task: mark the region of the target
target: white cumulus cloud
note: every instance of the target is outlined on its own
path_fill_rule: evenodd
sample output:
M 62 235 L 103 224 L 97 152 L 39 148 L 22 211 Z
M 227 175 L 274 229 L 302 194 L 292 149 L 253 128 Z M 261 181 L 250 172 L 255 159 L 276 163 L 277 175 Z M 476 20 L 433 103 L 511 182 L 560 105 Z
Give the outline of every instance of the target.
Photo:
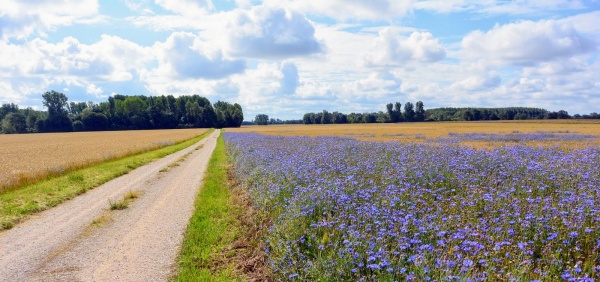
M 264 6 L 258 6 L 248 10 L 236 10 L 228 27 L 229 42 L 230 52 L 238 56 L 243 56 L 261 58 L 283 58 L 308 55 L 321 52 L 323 48 L 320 43 L 314 37 L 315 30 L 311 22 L 306 19 L 302 14 L 286 9 L 275 9 Z
M 429 32 L 412 32 L 409 37 L 405 37 L 400 34 L 396 28 L 391 27 L 387 27 L 380 30 L 378 36 L 369 52 L 364 59 L 367 66 L 402 66 L 411 61 L 426 62 L 433 62 L 438 61 L 444 58 L 446 54 L 445 50 L 438 40 Z
M 472 32 L 463 38 L 461 45 L 467 57 L 476 58 L 483 58 L 500 65 L 506 65 L 527 66 L 562 58 L 567 58 L 590 52 L 596 49 L 598 43 L 580 33 L 570 24 L 551 20 L 543 20 L 538 22 L 526 21 L 497 26 L 487 32 L 477 31 Z
M 67 26 L 76 23 L 91 23 L 96 22 L 100 19 L 90 20 L 98 15 L 99 4 L 97 0 L 48 0 L 28 1 L 4 0 L 0 6 L 0 37 L 5 40 L 11 38 L 26 38 L 30 35 L 35 33 L 44 36 L 50 31 L 59 26 Z
M 164 75 L 185 79 L 190 78 L 218 79 L 226 77 L 230 75 L 243 72 L 246 68 L 244 60 L 232 59 L 226 58 L 220 49 L 210 48 L 210 46 L 195 35 L 191 33 L 181 32 L 175 32 L 169 36 L 165 43 L 157 43 L 158 54 L 158 58 L 161 70 Z
M 487 90 L 491 88 L 494 88 L 499 86 L 501 82 L 501 77 L 497 73 L 493 72 L 483 74 L 471 76 L 463 80 L 457 82 L 452 85 L 452 88 L 458 88 L 466 90 L 475 90 L 473 91 L 482 90 Z
M 288 7 L 309 14 L 321 15 L 340 20 L 351 20 L 355 19 L 368 20 L 376 20 L 397 18 L 405 16 L 412 8 L 412 0 L 373 0 L 369 1 L 357 0 L 338 0 L 318 1 L 296 0 L 267 0 L 263 1 L 268 5 L 278 7 Z

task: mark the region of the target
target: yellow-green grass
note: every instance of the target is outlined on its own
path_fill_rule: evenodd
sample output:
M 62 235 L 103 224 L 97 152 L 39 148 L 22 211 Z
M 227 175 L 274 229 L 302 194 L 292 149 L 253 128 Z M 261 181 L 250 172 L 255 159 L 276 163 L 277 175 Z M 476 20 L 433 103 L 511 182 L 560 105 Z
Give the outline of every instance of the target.
M 175 145 L 168 146 L 155 150 L 134 155 L 116 160 L 105 162 L 92 166 L 69 172 L 63 175 L 38 182 L 21 188 L 0 193 L 0 230 L 9 228 L 33 214 L 47 209 L 85 192 L 116 177 L 123 175 L 140 166 L 190 146 L 194 144 L 212 132 L 211 130 L 205 132 L 201 135 Z
M 240 128 L 227 128 L 227 132 L 254 132 L 264 134 L 290 136 L 341 136 L 369 141 L 399 141 L 418 142 L 430 138 L 444 138 L 452 134 L 475 133 L 495 133 L 499 134 L 518 133 L 553 132 L 563 132 L 595 135 L 600 136 L 600 120 L 528 120 L 523 121 L 453 122 L 430 122 L 383 124 L 368 124 L 292 125 L 244 126 Z M 484 142 L 472 142 L 477 145 Z
M 179 129 L 176 130 L 122 131 L 31 134 L 0 135 L 0 191 L 13 189 L 42 180 L 46 178 L 60 175 L 73 170 L 143 152 L 152 150 L 181 142 L 202 134 L 207 129 Z
M 122 200 L 115 200 L 109 199 L 109 202 L 110 210 L 122 210 L 128 208 L 130 202 L 131 202 L 139 197 L 140 193 L 139 191 L 131 191 L 124 195 Z
M 235 262 L 228 259 L 232 257 L 234 251 L 229 249 L 241 232 L 241 224 L 238 218 L 242 211 L 232 205 L 232 193 L 228 185 L 228 162 L 223 139 L 219 136 L 217 146 L 211 158 L 201 187 L 195 203 L 195 210 L 187 229 L 179 258 L 179 272 L 175 279 L 177 281 L 244 281 L 243 277 L 235 273 Z

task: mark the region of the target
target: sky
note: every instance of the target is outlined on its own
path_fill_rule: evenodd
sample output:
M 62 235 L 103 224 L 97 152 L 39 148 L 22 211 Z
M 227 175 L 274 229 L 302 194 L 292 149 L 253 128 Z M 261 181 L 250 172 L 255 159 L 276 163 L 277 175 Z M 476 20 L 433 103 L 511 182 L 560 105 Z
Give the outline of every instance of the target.
M 112 95 L 202 95 L 212 102 L 223 101 L 241 104 L 246 120 L 251 120 L 258 114 L 268 114 L 271 118 L 300 119 L 306 112 L 338 111 L 343 113 L 385 111 L 385 104 L 423 101 L 425 108 L 450 107 L 538 107 L 553 111 L 567 110 L 570 114 L 600 112 L 600 0 L 319 0 L 137 0 L 3 0 L 0 9 L 0 104 L 11 103 L 43 110 L 41 95 L 50 89 L 64 93 L 72 102 L 104 102 Z

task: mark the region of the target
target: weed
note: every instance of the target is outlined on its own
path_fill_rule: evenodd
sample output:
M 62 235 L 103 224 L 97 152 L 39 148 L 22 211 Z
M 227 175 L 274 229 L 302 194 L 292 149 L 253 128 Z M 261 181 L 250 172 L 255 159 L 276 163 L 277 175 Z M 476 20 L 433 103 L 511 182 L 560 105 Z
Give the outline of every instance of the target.
M 131 202 L 136 199 L 140 196 L 140 192 L 138 191 L 129 191 L 128 193 L 124 195 L 122 200 L 118 201 L 111 201 L 113 200 L 109 199 L 110 210 L 122 210 L 128 208 L 130 202 Z
M 6 230 L 10 229 L 14 227 L 14 224 L 12 222 L 8 221 L 2 221 L 0 224 L 0 230 Z
M 139 198 L 140 194 L 140 192 L 138 191 L 131 191 L 129 192 L 124 196 L 124 200 L 131 200 Z
M 122 210 L 126 209 L 129 205 L 129 201 L 128 201 L 124 199 L 119 201 L 114 201 L 110 199 L 109 200 L 110 210 Z
M 95 219 L 91 222 L 90 227 L 96 227 L 109 221 L 112 219 L 110 215 L 108 214 L 103 214 L 99 216 L 99 217 Z

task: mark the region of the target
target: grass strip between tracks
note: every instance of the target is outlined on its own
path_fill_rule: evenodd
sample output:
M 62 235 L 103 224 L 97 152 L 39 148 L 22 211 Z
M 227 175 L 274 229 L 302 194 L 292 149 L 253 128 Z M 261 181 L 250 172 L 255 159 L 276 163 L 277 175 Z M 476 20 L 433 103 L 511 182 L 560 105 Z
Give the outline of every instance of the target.
M 234 273 L 235 263 L 223 257 L 228 255 L 228 250 L 242 231 L 238 217 L 241 211 L 232 206 L 232 199 L 233 195 L 228 184 L 228 163 L 224 141 L 222 135 L 217 140 L 217 145 L 211 158 L 204 179 L 203 184 L 196 199 L 195 210 L 187 229 L 179 258 L 179 272 L 175 280 L 180 281 L 239 281 L 243 280 L 240 276 Z
M 123 175 L 136 168 L 173 153 L 179 151 L 192 145 L 204 138 L 215 130 L 211 129 L 201 135 L 180 143 L 174 145 L 112 161 L 107 162 L 70 172 L 58 177 L 46 180 L 14 190 L 0 194 L 0 230 L 9 229 L 32 214 L 48 209 L 117 177 Z

